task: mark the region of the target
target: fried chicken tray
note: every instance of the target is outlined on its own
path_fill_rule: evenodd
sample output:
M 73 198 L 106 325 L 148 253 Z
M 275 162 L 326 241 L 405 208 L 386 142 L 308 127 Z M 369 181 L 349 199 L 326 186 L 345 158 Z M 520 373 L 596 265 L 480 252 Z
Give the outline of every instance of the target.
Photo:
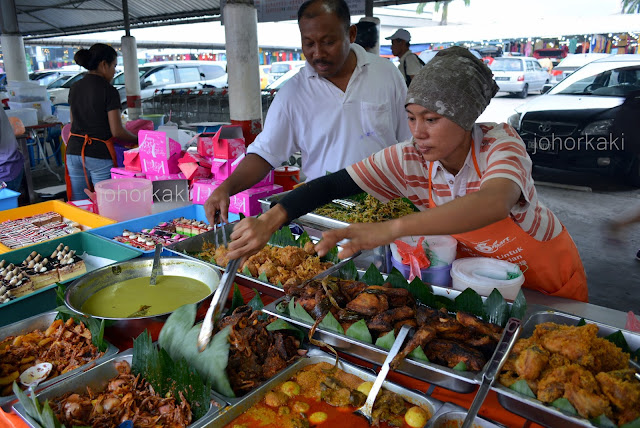
M 111 405 L 120 407 L 124 409 L 131 408 L 131 404 L 123 403 L 127 400 L 145 400 L 134 407 L 141 409 L 154 405 L 171 407 L 167 412 L 178 414 L 182 405 L 169 406 L 164 402 L 176 401 L 172 398 L 164 399 L 160 397 L 156 398 L 149 396 L 145 398 L 140 395 L 140 391 L 132 393 L 122 393 L 122 388 L 125 383 L 122 378 L 131 377 L 134 384 L 140 386 L 142 381 L 134 379 L 132 374 L 125 373 L 121 365 L 124 361 L 131 367 L 133 353 L 131 349 L 112 356 L 94 368 L 78 375 L 64 380 L 37 394 L 39 401 L 43 404 L 47 399 L 55 413 L 61 412 L 70 417 L 75 412 L 85 414 L 84 405 L 95 405 L 88 402 L 89 398 L 83 398 L 82 394 L 87 394 L 87 388 L 91 389 L 93 395 L 97 397 L 92 402 L 99 401 L 103 407 Z M 211 422 L 227 404 L 221 399 L 212 393 L 211 398 L 211 406 L 203 417 L 188 425 L 178 422 L 176 426 L 187 426 L 193 428 L 212 426 Z M 32 428 L 40 427 L 33 419 L 29 417 L 21 403 L 17 403 L 12 407 Z M 116 426 L 122 421 L 102 421 L 103 426 Z M 139 419 L 145 417 L 139 414 L 134 416 Z M 133 415 L 123 416 L 130 420 Z M 152 388 L 148 384 L 146 389 Z M 150 422 L 150 426 L 157 426 Z M 151 395 L 145 390 L 146 395 Z
M 589 320 L 583 320 L 577 316 L 551 310 L 538 310 L 531 312 L 524 325 L 520 339 L 515 345 L 492 389 L 497 393 L 500 404 L 509 411 L 544 426 L 553 427 L 582 427 L 605 426 L 599 415 L 605 413 L 610 420 L 606 421 L 607 426 L 620 426 L 633 421 L 640 422 L 640 382 L 634 378 L 634 369 L 629 359 L 630 354 L 625 352 L 604 337 L 614 334 L 625 339 L 631 353 L 640 348 L 640 335 Z M 537 397 L 535 399 L 506 386 L 517 387 L 516 382 L 530 389 L 524 392 Z M 571 410 L 560 404 L 570 404 Z
M 364 285 L 365 289 L 354 292 L 355 297 L 346 305 L 344 311 L 361 314 L 374 307 L 379 302 L 388 301 L 383 311 L 366 319 L 366 325 L 375 335 L 379 332 L 393 332 L 400 324 L 409 323 L 414 326 L 414 334 L 391 365 L 397 372 L 461 393 L 469 393 L 475 390 L 482 378 L 483 370 L 501 335 L 501 328 L 466 313 L 449 314 L 446 310 L 438 310 L 413 302 L 406 289 Z M 337 350 L 376 364 L 382 364 L 388 352 L 384 348 L 326 328 L 320 323 L 316 328 L 313 337 L 333 347 Z M 309 330 L 314 326 L 312 318 L 293 317 L 283 309 L 285 305 L 290 308 L 292 293 L 288 286 L 284 288 L 287 295 L 264 307 L 262 311 Z M 309 308 L 320 306 L 312 300 L 319 300 L 318 291 L 306 292 L 296 288 L 298 306 Z M 455 290 L 433 286 L 434 295 L 454 298 L 461 293 Z M 414 358 L 412 352 L 418 348 L 427 350 L 427 356 L 431 362 Z M 338 311 L 337 319 L 330 313 L 333 322 L 344 323 L 343 311 Z M 464 362 L 468 370 L 458 370 L 460 362 Z M 343 293 L 352 293 L 343 286 Z M 365 319 L 361 316 L 358 322 L 363 323 Z M 355 282 L 353 288 L 362 286 Z M 379 294 L 385 294 L 384 299 Z
M 267 393 L 276 389 L 306 367 L 320 363 L 332 366 L 336 363 L 336 357 L 317 348 L 312 346 L 306 356 L 300 359 L 286 369 L 282 371 L 261 386 L 239 400 L 235 401 L 215 417 L 209 426 L 221 428 L 226 426 L 264 398 Z M 426 395 L 421 392 L 408 389 L 386 380 L 381 387 L 399 396 L 409 403 L 424 408 L 430 416 L 434 416 L 443 405 L 441 401 Z M 345 372 L 356 376 L 367 382 L 373 382 L 378 374 L 371 369 L 362 367 L 339 359 L 337 368 Z
M 39 314 L 34 316 L 0 328 L 0 342 L 7 337 L 25 335 L 36 330 L 46 331 L 52 324 L 55 320 L 58 313 L 57 311 L 52 311 Z M 101 356 L 94 360 L 81 366 L 50 378 L 39 384 L 35 391 L 41 391 L 65 379 L 73 377 L 82 373 L 108 360 L 118 353 L 118 349 L 109 343 L 107 350 Z M 12 394 L 7 396 L 0 396 L 0 407 L 7 410 L 10 408 L 12 403 L 17 401 L 16 396 Z
M 286 284 L 289 280 L 299 283 L 316 275 L 332 265 L 333 263 L 320 260 L 315 254 L 312 243 L 308 242 L 303 248 L 291 247 L 280 248 L 274 245 L 267 246 L 257 254 L 248 259 L 236 276 L 236 282 L 251 288 L 255 288 L 260 292 L 275 297 L 280 297 L 283 293 L 283 288 L 277 284 Z M 223 271 L 227 263 L 225 243 L 230 242 L 230 236 L 236 223 L 230 223 L 187 240 L 176 243 L 166 247 L 169 251 L 190 259 L 212 263 L 211 256 L 217 262 L 212 264 Z M 203 254 L 210 254 L 209 260 Z

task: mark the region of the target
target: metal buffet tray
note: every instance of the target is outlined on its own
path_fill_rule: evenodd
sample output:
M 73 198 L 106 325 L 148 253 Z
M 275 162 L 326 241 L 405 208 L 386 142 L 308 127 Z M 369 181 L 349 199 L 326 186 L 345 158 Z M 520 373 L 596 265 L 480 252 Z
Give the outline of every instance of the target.
M 462 424 L 467 414 L 467 409 L 451 403 L 445 403 L 428 422 L 425 428 L 441 428 L 460 427 Z M 484 419 L 480 417 L 476 417 L 472 425 L 473 428 L 500 428 L 504 426 L 495 422 Z
M 587 419 L 566 414 L 554 407 L 543 403 L 537 400 L 520 394 L 496 382 L 492 388 L 498 395 L 498 401 L 507 410 L 544 426 L 553 427 L 561 426 L 565 428 L 574 427 L 594 427 Z M 552 310 L 531 313 L 522 329 L 521 338 L 529 338 L 533 333 L 537 324 L 548 322 L 575 326 L 582 318 L 577 316 Z M 632 350 L 640 348 L 640 335 L 632 332 L 585 319 L 586 323 L 598 325 L 599 329 L 598 336 L 607 336 L 620 330 Z
M 0 328 L 0 341 L 9 336 L 15 336 L 28 333 L 35 330 L 46 330 L 54 321 L 58 313 L 57 311 L 52 311 L 39 314 L 15 323 Z M 37 393 L 65 379 L 75 376 L 92 368 L 111 358 L 118 353 L 118 349 L 114 346 L 108 343 L 108 347 L 102 356 L 93 361 L 82 366 L 53 378 L 49 379 L 42 383 L 35 389 Z M 12 403 L 16 401 L 16 396 L 12 394 L 11 396 L 0 397 L 0 407 L 6 410 L 10 409 Z
M 98 366 L 77 376 L 67 379 L 40 393 L 36 396 L 42 404 L 46 400 L 51 400 L 68 392 L 75 392 L 80 393 L 85 392 L 88 385 L 94 392 L 105 390 L 110 380 L 118 376 L 118 372 L 115 366 L 116 362 L 125 360 L 131 365 L 132 357 L 132 349 L 113 356 Z M 211 396 L 211 405 L 207 413 L 202 418 L 187 426 L 193 428 L 200 428 L 210 426 L 209 424 L 217 415 L 220 410 L 226 406 L 226 403 L 222 401 L 213 394 Z M 24 407 L 20 403 L 16 403 L 13 407 L 16 412 L 26 421 L 28 425 L 34 428 L 39 428 L 38 424 L 26 414 Z
M 321 232 L 332 229 L 338 229 L 348 227 L 349 223 L 312 213 L 308 213 L 298 218 L 294 222 L 299 224 L 309 231 L 310 236 L 321 237 Z M 383 273 L 390 273 L 392 268 L 391 263 L 389 245 L 384 245 L 376 248 L 370 251 L 363 251 L 363 255 L 358 258 L 367 261 L 365 265 L 357 267 L 367 269 L 371 262 Z M 289 192 L 285 192 L 276 194 L 263 199 L 259 199 L 263 213 L 270 209 L 272 203 L 280 200 Z M 313 230 L 317 231 L 314 235 Z
M 266 393 L 273 389 L 278 385 L 288 380 L 296 373 L 306 366 L 323 362 L 333 365 L 335 361 L 335 357 L 316 348 L 312 348 L 306 357 L 302 358 L 276 375 L 257 389 L 248 394 L 243 398 L 236 401 L 212 420 L 209 426 L 214 427 L 223 427 L 231 422 L 262 399 Z M 426 396 L 421 393 L 410 390 L 388 381 L 383 382 L 383 388 L 400 395 L 409 402 L 416 405 L 427 406 L 430 410 L 431 415 L 435 415 L 443 403 L 431 397 Z M 339 365 L 340 369 L 357 376 L 366 381 L 375 381 L 376 373 L 371 370 L 340 360 Z
M 446 388 L 459 393 L 468 393 L 473 392 L 481 381 L 483 371 L 475 373 L 458 371 L 434 363 L 405 358 L 397 371 L 417 379 Z M 360 358 L 375 364 L 381 365 L 388 354 L 386 349 L 331 331 L 325 330 L 318 326 L 313 338 L 319 339 L 343 352 Z M 310 330 L 312 325 L 306 322 L 281 313 L 277 309 L 277 305 L 284 300 L 285 296 L 265 306 L 262 311 L 278 317 L 288 322 Z M 453 299 L 462 292 L 446 288 L 432 286 L 435 295 L 441 295 Z

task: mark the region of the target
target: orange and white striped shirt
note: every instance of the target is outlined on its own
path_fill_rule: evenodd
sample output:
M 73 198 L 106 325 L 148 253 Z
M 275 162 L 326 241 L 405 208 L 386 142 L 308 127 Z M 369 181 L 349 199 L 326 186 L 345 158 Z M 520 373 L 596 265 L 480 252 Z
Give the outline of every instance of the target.
M 435 205 L 439 206 L 454 199 L 479 190 L 481 185 L 488 180 L 495 178 L 507 178 L 517 183 L 523 193 L 521 199 L 511 210 L 511 217 L 524 231 L 538 241 L 547 241 L 557 236 L 562 230 L 562 224 L 554 214 L 539 201 L 531 173 L 532 163 L 522 140 L 514 129 L 505 123 L 480 123 L 475 125 L 472 132 L 473 146 L 481 173 L 480 177 L 476 172 L 470 151 L 461 169 L 455 176 L 447 171 L 438 160 L 433 163 L 432 174 L 432 191 Z M 412 140 L 386 148 L 347 168 L 349 175 L 365 191 L 383 202 L 400 197 L 407 197 L 421 210 L 429 209 L 429 181 L 428 177 L 429 165 L 415 147 Z

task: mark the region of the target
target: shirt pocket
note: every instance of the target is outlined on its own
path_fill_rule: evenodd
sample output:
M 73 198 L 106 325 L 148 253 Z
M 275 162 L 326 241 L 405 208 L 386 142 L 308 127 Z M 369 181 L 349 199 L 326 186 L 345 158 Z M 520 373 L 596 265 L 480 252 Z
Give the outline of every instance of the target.
M 361 117 L 362 133 L 361 137 L 367 138 L 374 138 L 380 140 L 389 144 L 395 140 L 395 130 L 393 126 L 393 122 L 391 116 L 391 107 L 387 104 L 380 104 L 365 102 L 361 102 Z

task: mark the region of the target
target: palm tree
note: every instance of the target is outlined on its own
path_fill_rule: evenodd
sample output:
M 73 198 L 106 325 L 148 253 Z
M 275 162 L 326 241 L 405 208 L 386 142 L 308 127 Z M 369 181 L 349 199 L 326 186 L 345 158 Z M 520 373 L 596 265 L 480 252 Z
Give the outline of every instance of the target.
M 636 13 L 640 13 L 640 0 L 623 0 L 622 3 L 622 12 L 625 13 L 629 14 Z
M 434 7 L 434 12 L 439 12 L 440 7 L 442 4 L 443 8 L 441 18 L 439 25 L 447 25 L 448 15 L 448 5 L 454 0 L 445 0 L 441 1 L 436 1 Z M 419 14 L 423 13 L 426 3 L 420 3 L 416 9 L 416 13 Z M 470 6 L 470 0 L 464 0 L 465 6 Z M 625 1 L 636 2 L 640 1 L 640 0 L 623 0 Z

